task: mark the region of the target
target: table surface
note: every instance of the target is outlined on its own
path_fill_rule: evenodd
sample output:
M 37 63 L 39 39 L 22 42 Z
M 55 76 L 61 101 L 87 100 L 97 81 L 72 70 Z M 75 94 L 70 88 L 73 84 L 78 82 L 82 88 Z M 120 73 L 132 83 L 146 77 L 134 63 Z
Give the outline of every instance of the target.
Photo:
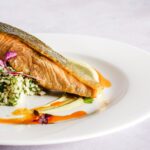
M 150 52 L 150 0 L 83 0 L 63 0 L 59 1 L 53 0 L 32 0 L 28 1 L 24 0 L 12 0 L 14 1 L 6 0 L 1 0 L 0 9 L 0 17 L 2 22 L 6 22 L 11 24 L 22 28 L 29 32 L 42 33 L 40 32 L 49 33 L 67 33 L 80 34 L 91 35 L 108 38 L 128 43 L 137 47 L 142 48 Z M 82 149 L 91 150 L 100 150 L 98 149 L 107 150 L 131 150 L 150 150 L 150 119 L 149 119 L 135 126 L 113 134 L 98 138 L 73 143 L 56 145 L 38 146 L 17 147 L 5 146 L 0 146 L 0 150 L 9 150 L 7 149 L 16 150 L 20 149 L 25 150 L 32 150 L 36 148 L 36 150 L 78 150 Z

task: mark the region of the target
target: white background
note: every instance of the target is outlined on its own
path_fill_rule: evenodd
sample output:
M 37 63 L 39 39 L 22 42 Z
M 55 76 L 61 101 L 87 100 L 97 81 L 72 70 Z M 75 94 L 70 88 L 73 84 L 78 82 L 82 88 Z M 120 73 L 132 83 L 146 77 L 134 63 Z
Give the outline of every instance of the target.
M 92 35 L 96 36 L 105 37 L 116 40 L 128 43 L 133 45 L 144 49 L 150 52 L 150 0 L 0 0 L 0 21 L 12 24 L 30 32 L 41 33 L 41 32 L 48 33 L 68 33 L 79 34 Z M 102 137 L 79 142 L 72 143 L 66 144 L 42 146 L 13 147 L 9 146 L 0 146 L 0 150 L 20 150 L 18 149 L 25 150 L 71 150 L 79 150 L 83 149 L 90 150 L 150 150 L 150 119 L 140 124 L 125 130 L 118 132 L 114 134 Z

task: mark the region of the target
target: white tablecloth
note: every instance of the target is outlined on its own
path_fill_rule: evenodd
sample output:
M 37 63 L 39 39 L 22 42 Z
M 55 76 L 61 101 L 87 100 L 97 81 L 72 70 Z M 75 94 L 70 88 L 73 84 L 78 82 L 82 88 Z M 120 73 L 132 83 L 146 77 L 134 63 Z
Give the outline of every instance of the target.
M 150 51 L 150 0 L 59 0 L 4 0 L 0 0 L 0 21 L 6 22 L 15 25 L 24 29 L 30 32 L 60 33 L 65 33 L 84 34 L 97 36 L 104 37 L 117 40 L 131 44 L 144 49 Z M 0 146 L 0 150 L 16 150 L 20 149 L 25 150 L 34 150 L 32 149 L 41 150 L 79 150 L 81 149 L 92 150 L 150 150 L 150 119 L 135 126 L 125 130 L 109 135 L 80 142 L 71 143 L 67 144 L 40 146 L 15 147 L 7 146 Z

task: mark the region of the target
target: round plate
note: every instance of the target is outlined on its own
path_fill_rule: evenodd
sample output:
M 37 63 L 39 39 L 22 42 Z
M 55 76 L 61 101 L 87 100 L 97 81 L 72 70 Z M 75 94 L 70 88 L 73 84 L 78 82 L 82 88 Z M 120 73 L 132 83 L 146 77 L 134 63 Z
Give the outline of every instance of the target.
M 137 48 L 118 42 L 106 39 L 84 36 L 75 35 L 53 34 L 37 34 L 38 37 L 52 47 L 57 51 L 67 56 L 77 60 L 81 60 L 87 62 L 101 72 L 107 78 L 112 82 L 112 86 L 109 90 L 105 90 L 105 99 L 110 101 L 108 108 L 102 112 L 99 111 L 84 118 L 80 119 L 67 121 L 55 124 L 45 125 L 0 125 L 0 145 L 34 145 L 51 144 L 55 144 L 81 140 L 104 135 L 112 133 L 130 126 L 142 121 L 150 116 L 150 94 L 149 90 L 150 76 L 150 55 L 147 53 Z M 0 114 L 4 113 L 1 108 Z M 35 100 L 35 104 L 39 102 Z

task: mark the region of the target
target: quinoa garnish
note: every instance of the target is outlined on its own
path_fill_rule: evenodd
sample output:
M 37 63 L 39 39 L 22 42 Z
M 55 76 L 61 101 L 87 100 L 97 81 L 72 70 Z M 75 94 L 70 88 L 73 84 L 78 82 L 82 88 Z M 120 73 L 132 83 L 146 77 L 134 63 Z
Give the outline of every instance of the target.
M 24 94 L 27 95 L 44 95 L 45 93 L 42 88 L 38 85 L 34 79 L 26 77 L 20 74 L 14 76 L 13 74 L 9 74 L 5 67 L 4 68 L 0 66 L 0 105 L 7 106 L 15 106 L 20 98 L 22 97 L 20 96 Z M 16 72 L 11 67 L 7 67 L 7 69 L 12 70 L 10 71 Z

